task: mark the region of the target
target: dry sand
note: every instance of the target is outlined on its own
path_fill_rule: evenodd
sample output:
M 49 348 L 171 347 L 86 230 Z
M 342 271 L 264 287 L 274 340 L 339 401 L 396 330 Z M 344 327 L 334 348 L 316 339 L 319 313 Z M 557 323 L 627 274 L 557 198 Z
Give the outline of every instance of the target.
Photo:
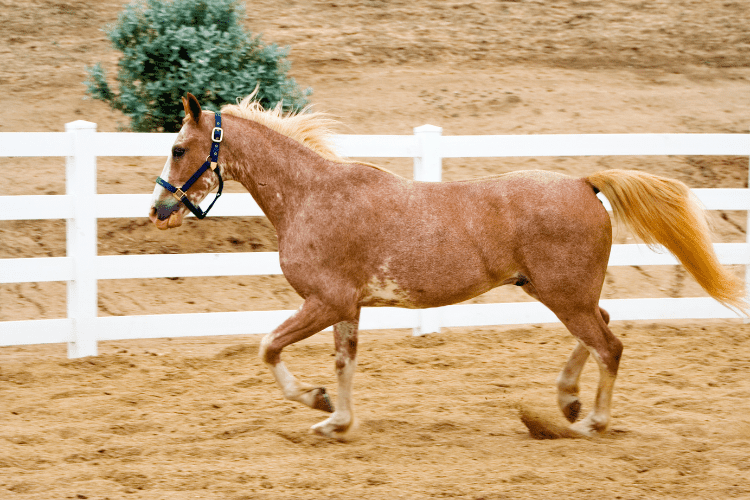
M 257 358 L 258 337 L 215 337 L 102 343 L 99 357 L 68 361 L 63 345 L 0 347 L 0 498 L 180 499 L 405 498 L 750 498 L 750 332 L 740 321 L 678 321 L 669 323 L 615 322 L 612 329 L 626 345 L 614 400 L 612 431 L 594 440 L 533 440 L 519 418 L 519 407 L 543 414 L 555 414 L 554 379 L 575 342 L 560 325 L 445 329 L 441 334 L 412 339 L 406 331 L 363 332 L 355 387 L 362 426 L 357 440 L 345 445 L 308 434 L 307 429 L 325 415 L 284 400 Z M 690 1 L 383 1 L 271 2 L 248 2 L 248 28 L 291 48 L 292 73 L 303 87 L 312 86 L 314 105 L 339 117 L 344 134 L 407 134 L 424 123 L 442 126 L 445 134 L 622 133 L 652 132 L 746 133 L 750 124 L 750 11 L 746 2 Z M 0 3 L 0 131 L 63 131 L 64 123 L 82 118 L 97 123 L 100 131 L 115 131 L 127 121 L 99 101 L 83 100 L 84 66 L 100 61 L 112 70 L 118 58 L 99 29 L 115 19 L 124 1 L 6 0 Z M 296 308 L 301 302 L 282 277 L 214 277 L 100 282 L 100 315 L 142 314 Z M 150 226 L 145 218 L 99 221 L 99 254 L 276 251 L 274 230 L 263 217 L 190 220 L 181 229 L 163 233 Z M 445 180 L 540 167 L 581 176 L 602 168 L 635 168 L 677 178 L 694 187 L 747 187 L 747 157 L 600 157 L 578 158 L 445 160 Z M 605 298 L 702 296 L 702 292 L 678 267 L 612 268 L 605 283 Z M 0 257 L 40 257 L 65 255 L 65 221 L 0 222 Z M 0 284 L 0 321 L 65 316 L 65 286 L 61 283 Z M 63 158 L 0 159 L 3 194 L 63 194 L 65 189 Z M 163 158 L 100 158 L 98 180 L 100 193 L 150 192 Z M 332 342 L 327 332 L 287 349 L 288 364 L 306 380 L 334 387 Z M 745 241 L 745 212 L 716 213 L 717 242 Z M 472 302 L 528 300 L 512 288 L 494 290 Z M 585 407 L 589 409 L 598 373 L 590 364 L 582 381 Z M 403 175 L 411 175 L 411 160 L 373 160 Z M 616 231 L 617 242 L 633 242 L 625 232 Z

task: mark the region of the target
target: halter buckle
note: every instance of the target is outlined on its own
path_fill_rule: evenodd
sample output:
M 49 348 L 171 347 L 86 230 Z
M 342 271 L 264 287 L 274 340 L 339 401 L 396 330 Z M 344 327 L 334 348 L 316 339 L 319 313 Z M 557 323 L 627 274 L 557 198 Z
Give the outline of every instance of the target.
M 222 128 L 218 127 L 214 127 L 212 131 L 212 138 L 213 142 L 219 143 L 222 142 L 223 138 L 223 134 L 224 132 Z M 219 135 L 217 139 L 217 133 L 217 131 Z

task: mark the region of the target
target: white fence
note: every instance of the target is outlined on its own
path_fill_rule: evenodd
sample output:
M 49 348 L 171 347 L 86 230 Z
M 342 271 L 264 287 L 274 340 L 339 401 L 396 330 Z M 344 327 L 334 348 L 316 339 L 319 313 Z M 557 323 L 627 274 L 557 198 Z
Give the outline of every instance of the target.
M 65 133 L 0 133 L 0 157 L 66 156 L 66 194 L 53 196 L 0 196 L 0 220 L 67 219 L 67 257 L 0 259 L 0 283 L 59 281 L 68 282 L 67 318 L 57 319 L 0 322 L 0 346 L 68 342 L 70 358 L 96 354 L 98 340 L 132 339 L 163 337 L 168 330 L 170 337 L 227 334 L 253 334 L 269 332 L 294 312 L 285 310 L 217 313 L 97 317 L 97 280 L 181 276 L 258 275 L 281 274 L 277 252 L 169 255 L 133 255 L 97 256 L 97 218 L 145 217 L 151 193 L 115 195 L 96 194 L 96 158 L 100 156 L 167 156 L 176 134 L 96 133 L 96 124 L 78 121 L 67 124 Z M 440 182 L 442 158 L 472 157 L 628 155 L 750 155 L 750 134 L 675 134 L 483 136 L 442 136 L 442 129 L 427 125 L 416 128 L 414 136 L 337 136 L 334 141 L 342 154 L 352 157 L 414 157 L 414 179 Z M 361 315 L 361 329 L 413 328 L 416 335 L 450 327 L 557 322 L 557 318 L 540 303 L 463 304 L 425 310 L 386 308 L 364 308 Z M 613 320 L 736 318 L 734 313 L 708 297 L 687 298 L 601 300 Z M 750 189 L 697 189 L 693 190 L 708 209 L 750 211 Z M 650 252 L 644 245 L 614 245 L 609 266 L 677 264 L 671 255 Z M 263 214 L 249 194 L 225 194 L 210 216 L 259 216 Z M 745 265 L 750 270 L 750 243 L 718 243 L 716 247 L 721 263 Z

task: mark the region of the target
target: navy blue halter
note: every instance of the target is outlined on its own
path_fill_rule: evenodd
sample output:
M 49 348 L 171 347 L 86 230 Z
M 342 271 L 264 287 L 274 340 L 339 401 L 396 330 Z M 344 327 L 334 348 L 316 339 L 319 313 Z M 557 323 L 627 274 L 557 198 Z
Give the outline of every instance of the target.
M 212 131 L 212 144 L 210 153 L 205 162 L 180 189 L 176 187 L 160 177 L 157 177 L 156 182 L 173 194 L 176 199 L 181 202 L 199 219 L 203 219 L 208 213 L 222 193 L 223 187 L 223 181 L 218 166 L 218 159 L 220 144 L 223 139 L 223 130 L 221 127 L 221 117 L 219 113 L 215 113 L 215 126 Z M 187 197 L 186 192 L 209 168 L 218 176 L 219 182 L 219 189 L 214 199 L 205 212 L 191 202 Z

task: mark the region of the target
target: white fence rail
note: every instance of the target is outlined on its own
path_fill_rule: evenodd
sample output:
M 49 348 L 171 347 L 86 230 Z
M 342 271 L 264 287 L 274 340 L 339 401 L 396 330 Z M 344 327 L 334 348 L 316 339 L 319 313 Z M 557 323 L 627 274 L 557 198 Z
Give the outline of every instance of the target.
M 0 133 L 0 157 L 66 156 L 66 195 L 0 197 L 0 220 L 67 219 L 67 257 L 0 259 L 0 283 L 63 281 L 68 283 L 68 317 L 61 319 L 0 322 L 0 346 L 68 342 L 70 358 L 97 354 L 97 341 L 163 337 L 166 330 L 173 336 L 190 336 L 267 333 L 292 314 L 292 310 L 216 313 L 97 317 L 97 280 L 108 279 L 152 278 L 176 276 L 262 275 L 281 274 L 277 252 L 206 254 L 97 256 L 97 218 L 145 217 L 151 194 L 96 195 L 96 158 L 100 156 L 167 156 L 176 134 L 96 133 L 96 124 L 80 121 L 67 124 L 65 133 Z M 441 181 L 442 158 L 473 157 L 631 155 L 750 155 L 750 134 L 623 134 L 499 136 L 442 136 L 441 128 L 428 125 L 416 128 L 414 136 L 336 136 L 335 143 L 342 155 L 353 157 L 413 157 L 415 180 Z M 540 303 L 525 303 L 463 304 L 425 310 L 411 310 L 392 308 L 364 308 L 361 317 L 361 329 L 413 328 L 416 335 L 448 327 L 557 322 L 557 318 Z M 736 318 L 736 314 L 709 298 L 627 299 L 601 300 L 613 320 L 634 320 Z M 669 254 L 654 253 L 642 245 L 614 245 L 609 266 L 648 265 L 674 265 L 677 261 Z M 750 189 L 693 189 L 707 209 L 750 211 Z M 261 216 L 262 212 L 249 194 L 225 194 L 210 216 Z M 750 243 L 717 243 L 717 252 L 722 263 L 745 265 L 750 284 Z

